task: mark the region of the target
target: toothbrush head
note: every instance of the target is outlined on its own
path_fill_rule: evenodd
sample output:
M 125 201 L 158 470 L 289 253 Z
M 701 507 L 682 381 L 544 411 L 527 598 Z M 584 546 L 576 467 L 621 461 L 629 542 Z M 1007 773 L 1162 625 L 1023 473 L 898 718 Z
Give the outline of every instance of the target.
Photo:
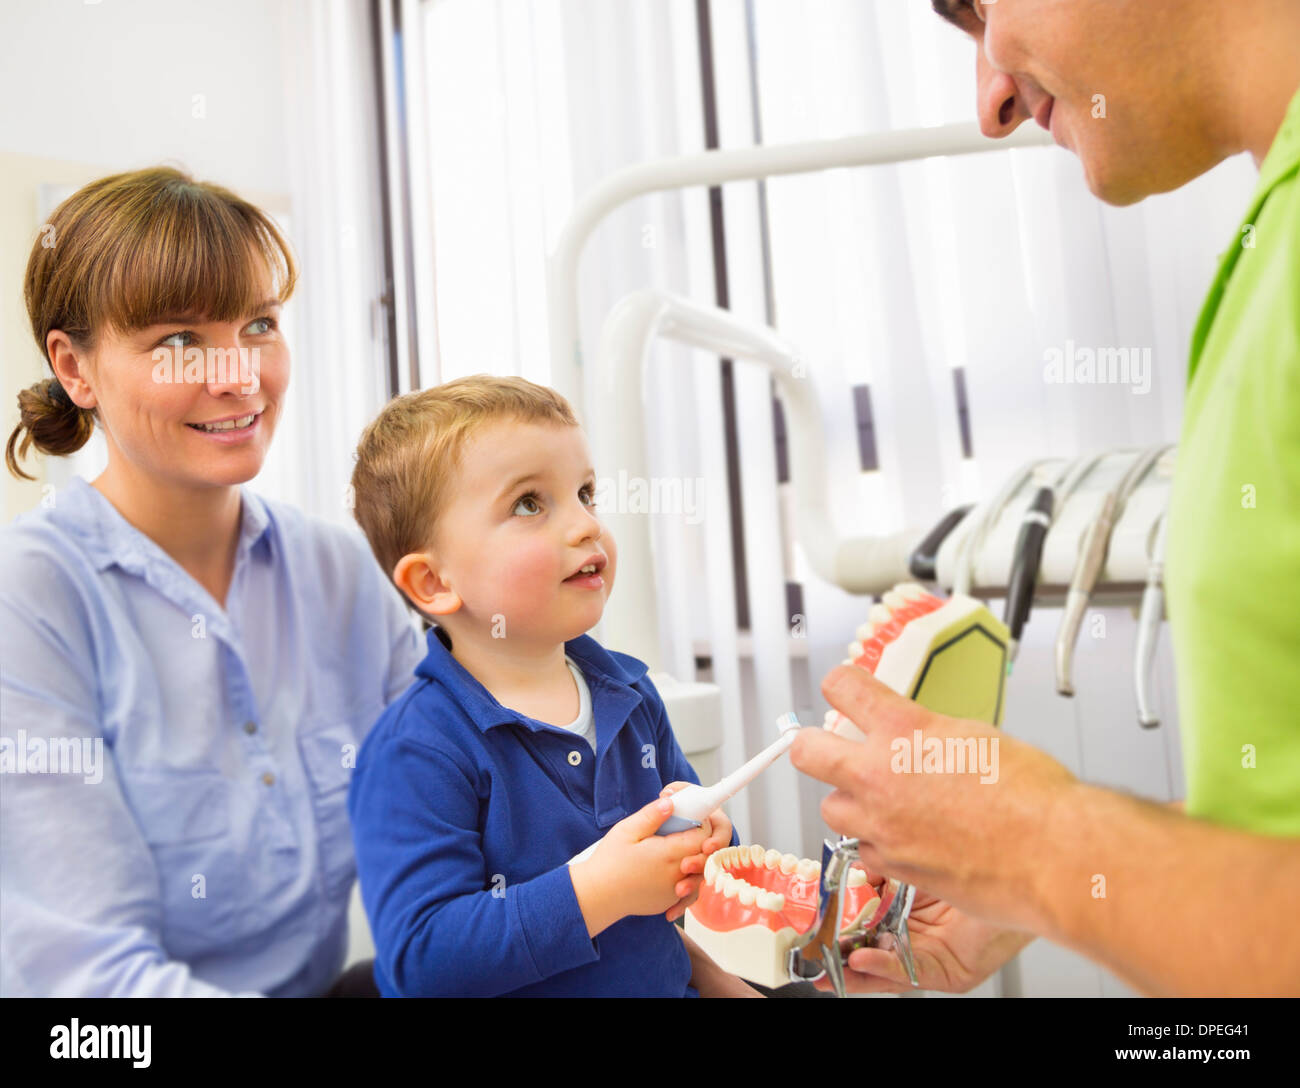
M 776 723 L 779 733 L 784 734 L 792 730 L 796 730 L 802 728 L 797 716 L 794 712 L 785 712 L 776 719 Z

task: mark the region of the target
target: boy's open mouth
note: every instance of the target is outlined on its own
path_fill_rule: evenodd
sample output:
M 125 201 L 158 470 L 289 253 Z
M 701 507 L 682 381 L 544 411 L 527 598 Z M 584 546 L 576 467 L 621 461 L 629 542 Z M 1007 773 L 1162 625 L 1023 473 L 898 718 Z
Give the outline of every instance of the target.
M 606 558 L 601 555 L 593 555 L 586 560 L 580 568 L 564 580 L 567 583 L 596 586 L 603 585 L 603 580 L 600 575 L 607 562 Z

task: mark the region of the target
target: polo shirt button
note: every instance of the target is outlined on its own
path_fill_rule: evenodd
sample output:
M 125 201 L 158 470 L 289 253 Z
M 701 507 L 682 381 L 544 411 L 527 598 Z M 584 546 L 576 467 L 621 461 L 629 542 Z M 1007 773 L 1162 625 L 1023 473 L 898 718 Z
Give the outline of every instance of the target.
M 256 732 L 257 727 L 255 722 L 249 721 L 244 724 L 244 731 L 250 735 Z
M 272 773 L 268 772 L 263 774 L 261 780 L 268 787 L 274 784 L 275 780 L 275 776 Z
M 574 750 L 569 752 L 567 757 L 569 764 L 576 767 L 581 764 L 582 757 L 580 751 Z

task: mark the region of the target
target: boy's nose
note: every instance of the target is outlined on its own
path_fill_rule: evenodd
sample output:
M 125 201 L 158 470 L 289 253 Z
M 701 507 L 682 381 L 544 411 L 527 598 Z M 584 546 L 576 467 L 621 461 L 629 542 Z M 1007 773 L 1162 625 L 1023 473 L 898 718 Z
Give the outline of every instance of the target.
M 570 542 L 576 545 L 586 540 L 599 540 L 603 533 L 603 527 L 596 515 L 584 506 L 575 516 L 569 527 L 568 535 Z

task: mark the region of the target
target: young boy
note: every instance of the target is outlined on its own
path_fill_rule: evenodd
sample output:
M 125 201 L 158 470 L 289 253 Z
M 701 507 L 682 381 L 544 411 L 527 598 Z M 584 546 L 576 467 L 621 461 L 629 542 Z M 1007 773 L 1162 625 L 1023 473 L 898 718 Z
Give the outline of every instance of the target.
M 362 435 L 352 480 L 356 515 L 381 565 L 415 608 L 437 622 L 411 688 L 382 714 L 361 748 L 348 797 L 361 887 L 376 946 L 375 978 L 382 995 L 684 996 L 755 992 L 718 968 L 672 923 L 697 895 L 706 855 L 735 841 L 729 820 L 718 809 L 700 830 L 656 836 L 671 807 L 660 794 L 698 780 L 674 740 L 662 702 L 640 660 L 604 649 L 585 633 L 599 621 L 615 577 L 616 547 L 594 512 L 595 480 L 585 439 L 567 401 L 550 389 L 519 379 L 478 375 L 392 400 Z M 570 860 L 599 839 L 590 858 L 571 866 Z

